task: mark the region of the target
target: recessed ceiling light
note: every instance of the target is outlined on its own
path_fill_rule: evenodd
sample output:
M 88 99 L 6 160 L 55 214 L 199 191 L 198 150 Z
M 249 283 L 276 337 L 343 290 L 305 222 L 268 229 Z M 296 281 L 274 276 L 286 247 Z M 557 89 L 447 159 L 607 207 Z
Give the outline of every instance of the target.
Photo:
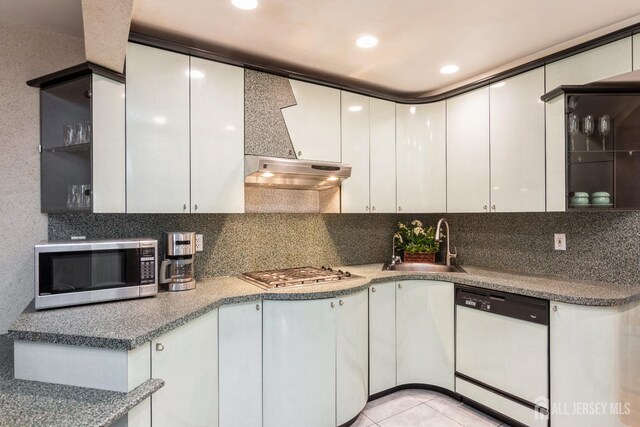
M 452 65 L 447 65 L 441 68 L 440 71 L 443 74 L 451 74 L 456 72 L 460 70 L 459 66 L 451 64 Z
M 256 0 L 231 0 L 231 3 L 236 7 L 240 9 L 246 10 L 250 10 L 255 9 L 258 5 L 258 1 Z
M 167 119 L 166 118 L 166 117 L 161 116 L 157 116 L 153 118 L 154 123 L 159 124 L 165 124 Z
M 378 40 L 375 36 L 371 35 L 364 35 L 360 37 L 356 40 L 356 45 L 361 48 L 371 48 L 377 45 L 378 44 Z
M 273 173 L 269 172 L 265 172 L 260 175 L 265 178 L 273 177 L 274 175 Z
M 358 112 L 362 110 L 363 108 L 362 106 L 358 105 L 353 105 L 348 107 L 348 111 L 353 112 Z

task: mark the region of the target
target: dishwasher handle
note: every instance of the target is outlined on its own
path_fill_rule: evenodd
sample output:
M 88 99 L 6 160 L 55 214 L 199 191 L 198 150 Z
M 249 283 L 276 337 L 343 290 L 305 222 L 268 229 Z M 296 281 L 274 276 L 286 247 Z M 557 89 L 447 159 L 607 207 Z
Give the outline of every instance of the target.
M 541 299 L 506 293 L 486 290 L 469 289 L 465 287 L 456 287 L 456 305 L 470 309 L 478 310 L 508 317 L 517 319 L 542 325 L 549 325 L 549 302 Z

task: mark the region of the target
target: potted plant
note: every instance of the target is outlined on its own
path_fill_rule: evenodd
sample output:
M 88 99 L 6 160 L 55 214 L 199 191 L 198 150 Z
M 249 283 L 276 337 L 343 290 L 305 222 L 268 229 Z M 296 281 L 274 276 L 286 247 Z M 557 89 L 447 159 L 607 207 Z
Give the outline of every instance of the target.
M 395 245 L 396 249 L 403 252 L 403 261 L 408 262 L 435 263 L 435 258 L 440 248 L 439 241 L 435 241 L 435 229 L 432 227 L 425 229 L 421 221 L 415 220 L 408 225 L 401 222 L 398 224 L 399 230 L 394 234 Z

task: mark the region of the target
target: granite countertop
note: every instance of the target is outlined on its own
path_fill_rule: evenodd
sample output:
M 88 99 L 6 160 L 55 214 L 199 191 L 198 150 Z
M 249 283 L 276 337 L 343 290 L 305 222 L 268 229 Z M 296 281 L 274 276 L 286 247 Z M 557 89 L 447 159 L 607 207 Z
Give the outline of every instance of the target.
M 164 385 L 163 380 L 151 379 L 145 382 L 129 393 L 121 393 L 80 387 L 60 385 L 39 382 L 15 380 L 13 369 L 13 340 L 4 335 L 0 335 L 0 426 L 66 426 L 72 425 L 93 426 L 108 426 L 124 415 L 130 410 Z
M 304 287 L 265 291 L 239 278 L 230 276 L 199 280 L 196 290 L 174 293 L 160 292 L 157 297 L 42 311 L 26 310 L 10 328 L 9 335 L 13 339 L 128 350 L 135 348 L 221 305 L 262 300 L 296 300 L 330 298 L 355 293 L 377 283 L 405 280 L 440 280 L 574 304 L 598 306 L 612 306 L 626 304 L 640 299 L 640 286 L 630 286 L 608 283 L 569 280 L 553 277 L 518 274 L 465 266 L 467 274 L 455 273 L 423 273 L 382 271 L 382 264 L 347 267 L 350 272 L 361 277 L 348 280 Z

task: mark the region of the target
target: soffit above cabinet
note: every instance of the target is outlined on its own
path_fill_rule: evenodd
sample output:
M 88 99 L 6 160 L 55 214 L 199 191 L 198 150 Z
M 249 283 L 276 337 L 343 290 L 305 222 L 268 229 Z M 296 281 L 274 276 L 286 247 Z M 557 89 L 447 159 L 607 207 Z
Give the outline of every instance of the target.
M 259 1 L 256 10 L 248 11 L 237 9 L 227 0 L 214 1 L 193 0 L 188 8 L 179 0 L 137 0 L 134 5 L 132 31 L 171 40 L 211 51 L 226 57 L 268 65 L 284 70 L 350 82 L 354 85 L 402 96 L 424 96 L 507 65 L 519 60 L 529 61 L 537 57 L 586 41 L 583 36 L 605 28 L 610 32 L 638 22 L 640 3 L 634 0 L 619 0 L 614 9 L 604 0 L 581 0 L 522 2 L 495 0 L 471 6 L 468 1 L 430 2 L 411 0 L 402 2 L 402 7 L 390 0 L 374 2 L 358 0 L 348 2 L 303 0 L 295 2 L 280 0 Z M 381 41 L 373 49 L 360 49 L 355 46 L 355 39 L 364 33 L 374 33 Z M 441 75 L 440 67 L 451 63 L 459 64 L 461 72 L 451 75 Z M 591 39 L 604 33 L 598 33 L 586 38 Z

